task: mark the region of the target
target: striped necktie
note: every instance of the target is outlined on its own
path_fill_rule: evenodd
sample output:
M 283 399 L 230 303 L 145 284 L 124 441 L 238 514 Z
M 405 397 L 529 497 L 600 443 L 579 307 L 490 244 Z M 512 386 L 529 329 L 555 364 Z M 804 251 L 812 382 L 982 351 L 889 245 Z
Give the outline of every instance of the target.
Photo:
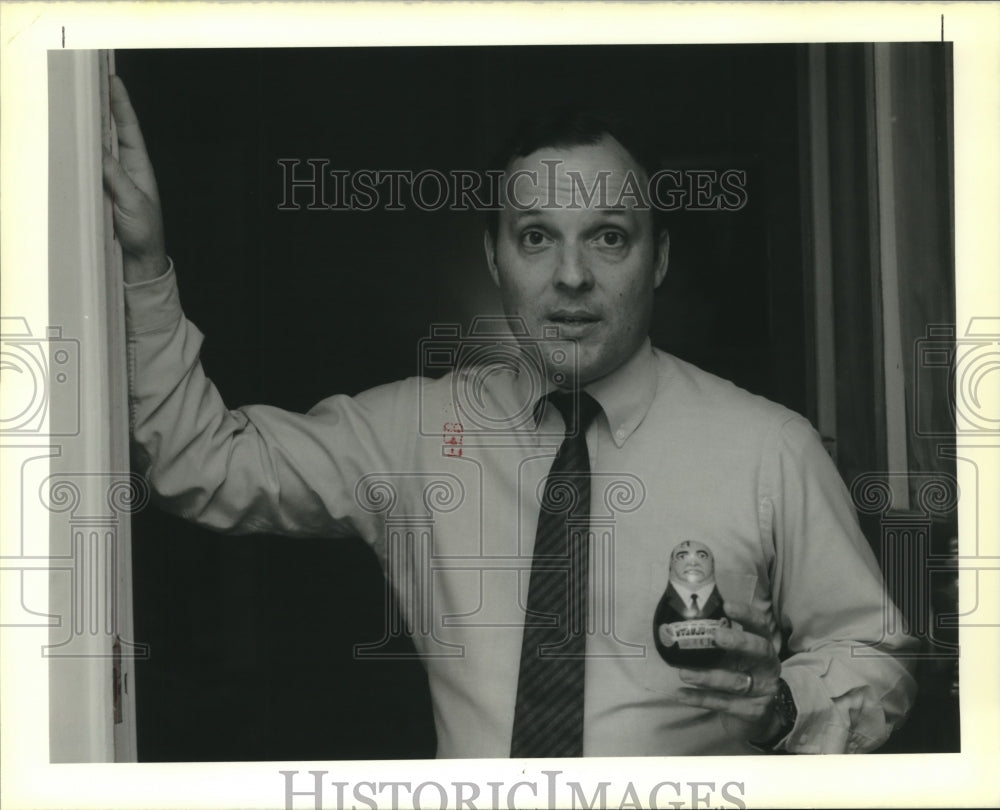
M 523 638 L 511 748 L 511 757 L 564 757 L 583 756 L 583 710 L 589 556 L 590 464 L 585 435 L 588 426 L 601 410 L 597 402 L 587 393 L 554 392 L 547 398 L 562 414 L 566 428 L 565 437 L 546 479 L 536 533 Z

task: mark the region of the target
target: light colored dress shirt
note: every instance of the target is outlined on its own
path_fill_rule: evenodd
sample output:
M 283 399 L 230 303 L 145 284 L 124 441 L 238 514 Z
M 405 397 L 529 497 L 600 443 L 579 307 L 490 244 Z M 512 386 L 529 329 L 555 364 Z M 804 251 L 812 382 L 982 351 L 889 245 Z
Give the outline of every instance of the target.
M 565 432 L 555 407 L 546 407 L 536 425 L 534 407 L 546 386 L 528 372 L 504 363 L 472 367 L 464 359 L 484 352 L 424 347 L 459 368 L 438 380 L 415 376 L 352 396 L 330 396 L 304 415 L 260 405 L 230 411 L 198 362 L 202 333 L 183 317 L 172 266 L 163 277 L 126 288 L 132 431 L 145 472 L 161 506 L 210 528 L 235 533 L 262 531 L 304 536 L 360 535 L 374 548 L 398 596 L 414 642 L 427 667 L 440 757 L 505 757 L 509 755 L 524 615 L 541 488 Z M 727 600 L 748 602 L 775 619 L 772 643 L 784 658 L 782 672 L 798 707 L 798 722 L 780 746 L 799 753 L 868 751 L 880 745 L 908 711 L 916 688 L 904 655 L 916 641 L 886 628 L 898 628 L 874 557 L 858 527 L 848 492 L 806 419 L 651 347 L 647 342 L 623 367 L 586 388 L 604 409 L 587 431 L 592 468 L 590 621 L 587 643 L 584 753 L 589 756 L 756 753 L 746 740 L 729 737 L 717 714 L 672 700 L 682 682 L 654 650 L 653 615 L 669 580 L 671 550 L 684 539 L 702 541 L 714 551 L 717 586 Z

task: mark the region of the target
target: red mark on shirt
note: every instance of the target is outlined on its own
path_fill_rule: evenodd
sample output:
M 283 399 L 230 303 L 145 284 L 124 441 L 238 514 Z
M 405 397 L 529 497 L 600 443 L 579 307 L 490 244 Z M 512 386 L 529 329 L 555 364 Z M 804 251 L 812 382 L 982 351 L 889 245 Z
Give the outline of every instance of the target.
M 443 455 L 447 457 L 462 457 L 462 442 L 464 429 L 461 423 L 457 422 L 446 422 L 443 426 Z

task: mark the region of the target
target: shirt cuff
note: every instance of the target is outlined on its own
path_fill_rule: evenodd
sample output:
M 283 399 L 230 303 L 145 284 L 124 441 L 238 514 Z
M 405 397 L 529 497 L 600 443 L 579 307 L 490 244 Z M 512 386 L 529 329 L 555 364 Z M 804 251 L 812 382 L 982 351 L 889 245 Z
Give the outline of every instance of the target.
M 172 258 L 168 258 L 168 269 L 156 278 L 130 284 L 124 284 L 125 310 L 125 319 L 127 334 L 131 336 L 152 332 L 175 323 L 183 316 Z
M 797 754 L 851 753 L 848 745 L 849 729 L 840 725 L 831 710 L 830 701 L 819 678 L 805 667 L 789 667 L 782 668 L 782 677 L 788 685 L 798 711 L 796 722 L 786 737 L 775 745 L 775 750 L 783 750 Z

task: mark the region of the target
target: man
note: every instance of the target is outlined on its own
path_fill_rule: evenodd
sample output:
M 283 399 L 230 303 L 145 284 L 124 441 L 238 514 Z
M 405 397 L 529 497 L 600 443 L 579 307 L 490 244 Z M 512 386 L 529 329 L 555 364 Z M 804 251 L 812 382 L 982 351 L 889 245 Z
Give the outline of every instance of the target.
M 650 177 L 612 125 L 578 116 L 523 132 L 505 158 L 506 203 L 485 233 L 486 261 L 519 344 L 514 353 L 501 341 L 480 343 L 486 361 L 459 365 L 441 380 L 411 379 L 319 403 L 305 416 L 259 405 L 230 412 L 198 363 L 200 332 L 184 318 L 165 245 L 154 176 L 124 87 L 115 79 L 112 104 L 119 131 L 121 165 L 106 157 L 104 182 L 114 198 L 115 226 L 124 253 L 133 435 L 147 476 L 162 506 L 219 531 L 321 536 L 361 535 L 379 554 L 426 665 L 441 757 L 701 754 L 866 751 L 879 746 L 907 713 L 915 686 L 906 666 L 897 657 L 913 640 L 885 633 L 882 579 L 836 472 L 806 420 L 652 348 L 647 338 L 654 291 L 667 273 L 668 236 L 635 190 Z M 737 626 L 715 635 L 728 657 L 717 667 L 700 671 L 670 668 L 654 653 L 653 617 L 671 562 L 669 536 L 712 536 L 718 564 L 748 586 L 725 609 Z

